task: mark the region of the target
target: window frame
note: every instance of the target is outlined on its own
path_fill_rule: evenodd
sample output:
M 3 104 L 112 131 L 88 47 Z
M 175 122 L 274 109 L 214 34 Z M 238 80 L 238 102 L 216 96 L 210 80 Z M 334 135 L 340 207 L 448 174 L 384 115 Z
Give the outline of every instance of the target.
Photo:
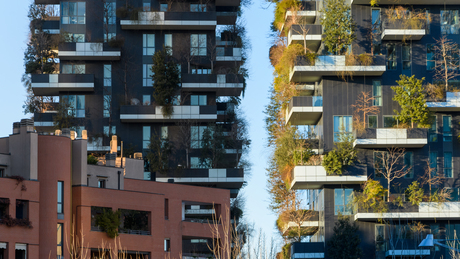
M 373 98 L 373 102 L 372 105 L 375 106 L 382 106 L 383 104 L 383 98 L 382 87 L 381 80 L 373 80 L 372 91 Z M 378 96 L 376 93 L 376 87 L 380 89 L 380 93 Z
M 453 178 L 453 156 L 452 152 L 444 152 L 443 157 L 443 171 L 444 177 L 449 178 Z M 448 161 L 446 161 L 446 154 L 449 154 L 450 156 L 450 162 Z M 450 165 L 450 167 L 449 167 L 445 165 Z
M 333 136 L 334 142 L 340 142 L 339 138 L 341 134 L 351 135 L 353 131 L 352 120 L 353 122 L 353 116 L 351 115 L 334 115 L 333 118 Z M 336 124 L 336 118 L 338 118 L 339 122 L 339 124 L 343 124 L 336 127 L 335 122 Z M 344 121 L 345 117 L 347 121 Z M 341 129 L 342 127 L 343 125 L 343 130 Z
M 58 181 L 57 186 L 57 214 L 64 214 L 64 182 L 62 181 Z
M 153 56 L 155 53 L 155 34 L 143 34 L 143 56 Z
M 61 18 L 60 20 L 61 24 L 69 25 L 72 24 L 86 24 L 86 2 L 80 1 L 64 1 L 60 3 L 61 9 Z M 75 13 L 74 14 L 70 14 L 70 4 L 74 4 L 76 6 L 74 7 Z M 80 12 L 80 8 L 83 8 L 83 14 L 81 13 Z
M 190 37 L 190 52 L 192 56 L 207 56 L 207 34 L 191 34 Z
M 386 69 L 389 70 L 397 70 L 398 66 L 397 63 L 397 53 L 396 44 L 392 43 L 388 43 L 386 46 L 387 56 L 386 54 L 387 62 Z M 391 56 L 390 55 L 390 47 L 392 47 L 394 49 Z

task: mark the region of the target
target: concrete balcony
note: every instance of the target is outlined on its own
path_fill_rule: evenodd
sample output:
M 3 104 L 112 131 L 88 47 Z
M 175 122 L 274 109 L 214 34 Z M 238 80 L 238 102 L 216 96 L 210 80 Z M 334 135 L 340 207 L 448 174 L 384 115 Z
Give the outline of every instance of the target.
M 294 242 L 291 246 L 291 258 L 294 259 L 298 259 L 315 258 L 315 259 L 322 258 L 326 258 L 324 257 L 325 251 L 325 247 L 324 242 Z
M 321 165 L 310 165 L 306 166 L 295 166 L 292 172 L 291 189 L 321 189 L 324 185 L 335 184 L 361 184 L 367 181 L 367 173 L 363 170 L 356 170 L 348 172 L 345 172 L 341 175 L 327 175 L 325 168 Z
M 57 4 L 55 5 L 59 4 L 60 4 L 60 0 L 35 0 L 35 4 L 41 4 L 45 5 L 54 4 L 52 5 Z
M 388 204 L 388 212 L 383 213 L 381 212 L 366 211 L 362 209 L 355 210 L 354 220 L 375 222 L 381 219 L 403 219 L 426 220 L 456 220 L 460 219 L 460 202 L 422 202 L 418 205 L 413 205 L 406 201 L 402 207 L 390 202 Z
M 365 65 L 357 63 L 353 65 L 347 64 L 345 56 L 341 55 L 337 56 L 320 56 L 312 62 L 304 57 L 298 57 L 296 63 L 290 73 L 290 82 L 315 82 L 320 80 L 322 76 L 340 76 L 343 74 L 357 76 L 381 76 L 386 71 L 385 56 L 374 56 L 371 65 Z
M 190 91 L 201 92 L 215 91 L 217 96 L 239 96 L 243 89 L 243 84 L 244 80 L 243 76 L 239 75 L 231 74 L 211 74 L 207 75 L 193 74 L 181 74 L 182 85 L 182 89 Z
M 69 92 L 67 91 L 78 92 L 90 92 L 94 91 L 94 74 L 32 74 L 32 89 L 35 95 L 40 96 L 55 96 L 60 94 L 58 93 L 62 91 Z
M 64 43 L 59 45 L 59 58 L 62 60 L 120 60 L 121 52 L 119 48 L 110 48 L 107 43 L 92 43 L 88 42 L 86 43 Z
M 428 143 L 427 137 L 428 129 L 420 128 L 399 129 L 395 128 L 387 128 L 373 129 L 367 128 L 364 132 L 360 133 L 354 132 L 355 140 L 353 144 L 354 148 L 371 148 L 369 149 L 378 148 L 398 147 L 402 148 L 420 148 L 424 146 Z
M 54 117 L 56 116 L 57 112 L 47 112 L 43 113 L 34 113 L 34 127 L 40 132 L 46 132 L 53 131 L 54 127 Z
M 418 25 L 413 25 L 410 20 L 404 19 L 398 19 L 394 21 L 385 21 L 382 23 L 382 27 L 381 40 L 420 40 L 426 33 L 426 23 L 421 21 L 417 21 Z
M 313 235 L 318 231 L 319 225 L 319 212 L 317 211 L 310 211 L 306 213 L 310 213 L 308 219 L 302 222 L 300 226 L 303 230 L 306 235 Z M 283 226 L 282 227 L 281 231 L 283 235 L 287 235 L 291 229 L 295 231 L 298 227 L 298 224 L 295 222 L 289 222 Z
M 285 116 L 286 124 L 289 123 L 292 125 L 314 125 L 318 122 L 322 115 L 323 111 L 322 96 L 296 96 L 291 99 L 288 107 L 286 110 L 286 118 Z
M 58 20 L 44 20 L 42 24 L 42 30 L 50 34 L 60 34 L 60 21 Z
M 138 12 L 138 20 L 121 20 L 120 23 L 122 29 L 131 30 L 214 30 L 217 24 L 216 12 Z
M 426 103 L 428 108 L 432 111 L 439 112 L 456 112 L 460 111 L 460 93 L 456 92 L 447 92 L 446 94 L 446 98 L 441 100 L 437 100 L 432 102 L 428 102 Z
M 287 21 L 291 20 L 295 15 L 297 19 L 302 19 L 308 24 L 313 24 L 315 21 L 317 17 L 319 12 L 317 12 L 317 5 L 318 5 L 317 1 L 301 1 L 300 4 L 300 10 L 295 13 L 291 11 L 287 11 L 285 16 L 285 20 Z
M 216 11 L 217 26 L 218 25 L 232 25 L 236 23 L 237 16 L 237 12 L 232 12 Z
M 402 0 L 397 2 L 398 5 L 441 5 L 439 4 L 448 5 L 458 5 L 458 0 L 446 0 L 442 2 L 442 3 L 430 0 Z M 365 5 L 369 6 L 370 5 L 370 1 L 366 0 L 350 0 L 351 4 L 358 5 Z M 395 1 L 393 0 L 381 0 L 377 3 L 380 5 L 395 5 Z
M 172 182 L 180 184 L 195 185 L 210 186 L 214 186 L 218 188 L 231 189 L 237 189 L 241 188 L 244 182 L 244 173 L 243 169 L 231 168 L 224 168 L 220 169 L 187 169 L 171 170 L 167 175 L 157 174 L 155 179 L 159 182 Z M 232 198 L 234 196 L 231 194 Z
M 240 4 L 240 0 L 216 0 L 215 5 L 218 6 L 229 6 L 238 7 Z
M 322 38 L 322 25 L 295 25 L 297 24 L 291 26 L 288 35 L 288 45 L 295 43 L 304 46 L 305 42 L 308 50 L 312 52 L 317 52 L 321 44 Z
M 216 47 L 216 61 L 220 63 L 218 64 L 227 63 L 232 64 L 232 62 L 240 62 L 242 61 L 241 48 L 227 47 Z
M 198 106 L 182 105 L 181 106 L 175 105 L 173 107 L 173 114 L 170 116 L 164 116 L 162 112 L 162 106 L 150 106 L 152 105 L 144 106 L 139 105 L 137 106 L 125 105 L 121 107 L 120 116 L 120 120 L 123 122 L 133 123 L 144 122 L 171 122 L 178 121 L 186 119 L 190 119 L 204 122 L 211 121 L 215 121 L 217 118 L 217 106 L 215 105 Z

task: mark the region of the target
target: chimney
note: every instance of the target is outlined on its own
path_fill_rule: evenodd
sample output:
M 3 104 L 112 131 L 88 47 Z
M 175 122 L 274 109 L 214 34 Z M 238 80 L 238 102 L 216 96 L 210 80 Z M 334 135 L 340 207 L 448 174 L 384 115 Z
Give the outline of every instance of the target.
M 116 155 L 117 151 L 117 137 L 118 136 L 114 135 L 113 134 L 112 139 L 110 142 L 110 153 L 115 153 Z
M 34 121 L 31 119 L 21 119 L 20 126 L 21 129 L 25 129 L 23 131 L 24 133 L 28 132 L 32 132 L 34 131 L 33 126 L 34 128 Z
M 82 135 L 81 138 L 86 140 L 87 138 L 87 130 L 82 130 L 82 134 L 81 132 Z
M 14 122 L 13 125 L 13 134 L 19 134 L 20 132 L 20 122 Z
M 70 139 L 70 135 L 71 133 L 69 128 L 63 128 L 62 130 L 62 134 L 60 135 L 67 137 L 69 137 Z
M 62 135 L 62 131 L 60 130 L 55 130 L 55 135 L 58 136 Z
M 70 132 L 70 136 L 71 140 L 75 140 L 76 136 L 76 132 L 72 130 Z

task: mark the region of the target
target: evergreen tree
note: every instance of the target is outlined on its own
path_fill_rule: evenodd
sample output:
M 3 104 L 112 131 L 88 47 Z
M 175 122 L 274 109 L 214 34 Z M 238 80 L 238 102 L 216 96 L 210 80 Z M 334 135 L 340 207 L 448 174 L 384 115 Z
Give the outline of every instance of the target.
M 358 229 L 356 222 L 350 223 L 349 217 L 339 216 L 339 220 L 335 223 L 334 230 L 333 228 L 334 233 L 332 237 L 329 241 L 327 245 L 328 248 L 329 258 L 338 259 L 355 259 L 361 257 L 362 251 L 359 245 L 361 241 L 357 233 Z
M 204 129 L 201 142 L 201 147 L 200 166 L 207 168 L 219 168 L 219 165 L 223 162 L 222 159 L 225 152 L 224 147 L 225 149 L 225 140 L 222 127 L 216 125 L 210 124 Z
M 173 104 L 176 99 L 176 95 L 180 89 L 180 72 L 177 63 L 173 59 L 170 53 L 166 47 L 163 50 L 155 52 L 153 59 L 153 65 L 151 70 L 153 73 L 152 77 L 154 82 L 153 83 L 154 90 L 153 97 L 157 105 L 163 106 L 162 112 L 164 116 L 168 116 L 172 115 L 173 111 Z
M 152 180 L 154 180 L 156 173 L 165 174 L 169 171 L 169 165 L 170 157 L 172 153 L 172 145 L 168 139 L 162 139 L 160 134 L 155 134 L 155 136 L 152 136 L 148 147 L 149 150 L 147 154 L 147 158 L 149 165 L 150 172 L 152 176 Z
M 334 54 L 338 55 L 342 55 L 346 52 L 347 46 L 351 44 L 356 37 L 354 32 L 356 26 L 351 16 L 351 7 L 346 4 L 344 0 L 325 0 L 325 7 L 322 11 L 323 13 L 323 19 L 321 19 L 321 24 L 324 30 L 323 41 L 328 51 Z
M 424 91 L 422 84 L 425 78 L 419 79 L 415 78 L 415 75 L 409 77 L 405 75 L 400 75 L 400 80 L 396 81 L 399 86 L 391 87 L 395 93 L 393 100 L 398 102 L 401 108 L 400 112 L 396 110 L 394 112 L 398 115 L 394 117 L 401 123 L 410 123 L 412 128 L 414 127 L 414 123 L 417 123 L 421 125 L 428 125 L 430 116 L 429 111 L 427 107 L 426 102 Z
M 57 130 L 61 130 L 64 128 L 70 128 L 74 126 L 75 126 L 75 112 L 74 107 L 70 103 L 68 99 L 69 98 L 62 97 L 60 102 L 57 108 L 57 112 L 53 118 L 53 124 L 55 129 Z

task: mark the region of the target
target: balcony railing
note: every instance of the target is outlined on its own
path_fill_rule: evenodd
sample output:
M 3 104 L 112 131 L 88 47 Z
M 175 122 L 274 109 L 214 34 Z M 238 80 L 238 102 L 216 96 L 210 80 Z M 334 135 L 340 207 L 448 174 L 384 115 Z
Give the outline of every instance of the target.
M 94 91 L 94 74 L 32 74 L 31 80 L 32 82 L 32 89 L 35 95 L 40 95 L 54 96 L 59 95 L 59 92 L 64 91 Z
M 138 20 L 121 20 L 120 22 L 122 29 L 161 29 L 179 30 L 186 29 L 198 29 L 202 30 L 209 29 L 214 29 L 217 24 L 216 12 L 138 12 Z
M 296 96 L 291 99 L 288 107 L 286 111 L 286 123 L 289 123 L 293 125 L 314 125 L 318 122 L 322 115 L 323 109 L 323 100 L 322 96 Z
M 242 61 L 241 48 L 227 47 L 216 47 L 216 61 Z
M 324 258 L 325 248 L 324 242 L 293 242 L 291 246 L 291 258 Z
M 166 121 L 174 121 L 188 119 L 193 119 L 203 121 L 213 121 L 217 119 L 217 106 L 215 105 L 196 106 L 184 105 L 173 105 L 173 112 L 171 116 L 164 116 L 162 112 L 162 106 L 143 105 L 125 105 L 120 107 L 120 119 L 124 122 L 143 122 Z
M 151 232 L 150 231 L 138 230 L 124 229 L 120 229 L 119 228 L 118 233 L 124 234 L 141 235 L 151 235 Z
M 366 163 L 361 165 L 353 166 L 346 167 L 344 171 L 341 175 L 333 174 L 327 174 L 325 168 L 321 165 L 311 165 L 295 166 L 292 171 L 291 182 L 291 189 L 321 189 L 324 185 L 333 184 L 341 184 L 345 183 L 350 184 L 361 184 L 367 181 L 367 167 Z
M 305 25 L 299 25 L 295 24 L 291 26 L 288 35 L 288 44 L 296 43 L 302 45 L 302 47 L 305 43 L 308 50 L 315 52 L 319 49 L 322 39 L 322 25 L 311 24 Z
M 381 37 L 382 40 L 420 40 L 426 33 L 426 21 L 419 19 L 397 19 L 395 20 L 386 20 L 382 22 Z
M 120 60 L 121 52 L 119 48 L 113 48 L 108 45 L 108 43 L 102 43 L 80 42 L 78 43 L 61 43 L 59 46 L 59 58 L 62 60 Z
M 244 79 L 242 75 L 230 74 L 181 74 L 182 88 L 192 91 L 216 91 L 216 94 L 220 96 L 239 96 L 243 88 Z
M 406 129 L 390 128 L 366 128 L 364 131 L 360 132 L 355 131 L 353 132 L 355 140 L 353 146 L 357 148 L 384 148 L 391 147 L 414 148 L 418 148 L 422 147 L 427 144 L 428 129 L 424 128 L 410 128 Z
M 445 98 L 433 100 L 429 100 L 427 103 L 427 106 L 430 110 L 442 112 L 443 111 L 451 112 L 460 111 L 460 92 L 446 92 Z

